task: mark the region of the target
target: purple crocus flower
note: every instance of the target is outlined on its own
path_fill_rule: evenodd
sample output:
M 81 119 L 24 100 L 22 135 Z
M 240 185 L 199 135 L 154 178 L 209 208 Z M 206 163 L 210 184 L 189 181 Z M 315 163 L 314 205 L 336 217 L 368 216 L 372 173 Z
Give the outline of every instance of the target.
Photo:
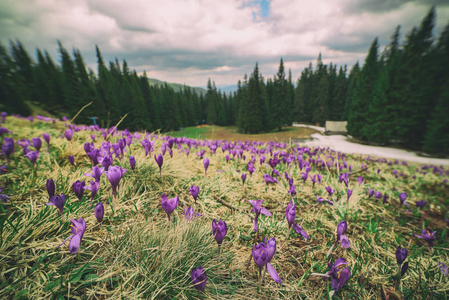
M 73 155 L 69 155 L 68 158 L 69 161 L 72 166 L 73 164 L 74 166 L 75 160 Z
M 357 180 L 360 186 L 363 182 L 363 177 L 361 176 L 360 175 L 357 179 Z
M 407 197 L 407 194 L 405 193 L 400 193 L 399 197 L 400 201 L 400 205 L 406 205 L 404 206 L 408 207 L 408 205 L 405 201 Z
M 345 182 L 343 183 L 347 186 L 345 187 L 348 187 L 349 175 L 349 173 L 344 173 L 339 175 L 339 179 L 340 183 L 343 182 Z
M 95 216 L 98 222 L 101 223 L 103 221 L 104 213 L 105 212 L 103 204 L 100 202 L 95 205 Z
M 336 244 L 339 240 L 342 246 L 342 247 L 346 249 L 349 248 L 349 241 L 347 237 L 343 234 L 346 232 L 347 228 L 347 223 L 345 219 L 338 224 L 337 231 L 337 239 L 335 243 Z
M 290 186 L 288 192 L 290 194 L 291 194 L 292 199 L 294 195 L 295 197 L 296 193 L 296 188 L 294 184 L 290 184 Z
M 226 155 L 225 158 L 227 164 L 228 162 L 230 157 L 228 156 L 230 155 Z
M 72 235 L 71 235 L 60 245 L 58 247 L 62 246 L 70 237 L 72 239 L 71 240 L 69 244 L 69 251 L 73 254 L 77 253 L 79 249 L 81 241 L 82 238 L 86 230 L 86 223 L 83 218 L 79 218 L 79 220 L 75 219 L 71 219 L 72 223 L 71 227 Z
M 260 165 L 262 165 L 265 161 L 266 158 L 263 154 L 260 158 Z
M 55 184 L 53 180 L 54 179 L 47 179 L 46 183 L 46 187 L 49 197 L 54 196 L 55 194 Z
M 48 206 L 52 205 L 56 206 L 59 210 L 62 216 L 63 214 L 63 210 L 65 202 L 65 196 L 63 193 L 60 195 L 54 195 L 49 198 L 50 203 L 48 203 L 44 204 Z
M 426 201 L 424 200 L 420 201 L 415 201 L 416 206 L 421 209 L 424 209 L 422 208 L 426 205 Z
M 127 169 L 124 169 L 118 166 L 113 166 L 109 168 L 109 170 L 104 172 L 108 178 L 109 181 L 111 185 L 113 192 L 114 197 L 115 199 L 117 195 L 117 191 L 119 188 L 120 181 L 123 175 L 126 173 Z
M 102 167 L 94 166 L 92 169 L 92 174 L 88 174 L 84 173 L 84 175 L 90 177 L 94 178 L 96 182 L 100 182 L 100 179 L 104 171 L 104 168 Z
M 160 171 L 160 177 L 161 175 L 161 168 L 163 164 L 163 156 L 162 154 L 158 154 L 158 156 L 154 155 L 154 158 L 156 162 L 159 167 Z
M 401 246 L 399 245 L 396 251 L 396 257 L 400 274 L 402 274 L 399 276 L 403 276 L 407 270 L 408 268 L 408 262 L 407 262 L 403 264 L 403 263 L 407 257 L 407 252 L 406 248 L 401 248 Z
M 72 184 L 72 188 L 75 194 L 79 200 L 80 202 L 82 199 L 85 185 L 85 181 L 80 181 L 78 180 Z
M 39 157 L 39 152 L 37 151 L 32 151 L 30 152 L 29 152 L 25 155 L 24 156 L 28 158 L 31 162 L 33 165 L 34 168 L 35 164 Z
M 253 207 L 251 211 L 252 212 L 256 213 L 256 215 L 254 221 L 254 231 L 256 232 L 258 228 L 258 218 L 261 213 L 267 216 L 271 216 L 271 214 L 268 210 L 263 207 L 262 206 L 263 200 L 259 199 L 260 200 L 248 200 L 252 205 Z
M 205 170 L 205 176 L 206 178 L 206 173 L 210 163 L 209 159 L 206 157 L 205 159 L 204 157 L 203 163 Z
M 299 224 L 295 224 L 295 229 L 296 233 L 301 235 L 305 240 L 308 240 L 309 239 L 309 235 L 307 233 Z
M 194 210 L 191 206 L 187 207 L 184 204 L 184 210 L 183 214 L 185 215 L 185 221 L 187 222 L 203 216 L 203 215 L 199 213 L 194 211 Z
M 376 201 L 377 201 L 382 198 L 382 193 L 378 191 L 377 190 L 374 194 Z
M 193 269 L 191 273 L 191 279 L 194 286 L 198 291 L 202 292 L 205 288 L 207 281 L 207 277 L 205 272 L 202 266 L 201 265 L 196 268 Z
M 259 268 L 259 282 L 261 279 L 261 275 L 263 267 L 267 267 L 268 272 L 275 282 L 281 284 L 282 281 L 274 268 L 270 262 L 275 253 L 276 249 L 276 243 L 275 238 L 272 238 L 267 241 L 266 236 L 264 241 L 256 245 L 253 245 L 252 251 L 252 255 L 255 262 Z
M 331 288 L 336 292 L 347 283 L 351 275 L 350 269 L 347 265 L 346 267 L 344 266 L 348 264 L 345 258 L 338 258 L 333 265 L 332 262 L 328 262 L 329 272 L 327 273 L 331 278 Z
M 247 176 L 246 173 L 242 173 L 242 177 L 241 175 L 243 186 L 245 182 Z
M 194 185 L 190 187 L 190 192 L 195 201 L 195 205 L 199 194 L 199 187 Z
M 12 138 L 4 138 L 3 140 L 2 151 L 3 153 L 7 158 L 8 161 L 10 155 L 14 152 L 14 139 Z
M 418 235 L 414 234 L 415 237 L 418 237 L 424 239 L 429 245 L 430 249 L 432 249 L 434 241 L 439 238 L 435 236 L 436 231 L 431 232 L 431 229 L 427 228 L 429 229 L 422 229 L 422 235 Z
M 96 136 L 94 135 L 90 135 L 90 139 L 91 138 L 94 143 L 96 139 Z
M 448 267 L 443 263 L 441 262 L 439 262 L 437 266 L 440 266 L 440 270 L 443 275 L 447 277 L 449 273 Z
M 134 156 L 130 156 L 129 158 L 129 162 L 132 170 L 134 172 L 136 164 L 136 161 Z
M 91 191 L 91 201 L 93 200 L 99 189 L 100 183 L 99 181 L 91 181 L 90 184 L 90 186 L 85 186 L 84 189 L 92 190 Z
M 43 138 L 45 141 L 47 145 L 47 149 L 46 149 L 48 153 L 50 142 L 50 135 L 47 133 L 43 133 Z
M 112 166 L 113 160 L 112 156 L 110 155 L 106 155 L 103 157 L 98 157 L 98 162 L 101 164 L 105 171 L 108 171 L 110 166 Z
M 295 209 L 295 203 L 292 201 L 291 200 L 287 206 L 286 211 L 286 217 L 288 224 L 288 228 L 290 229 L 293 225 L 295 221 L 296 212 Z
M 248 172 L 250 173 L 250 177 L 252 177 L 252 175 L 255 171 L 256 170 L 253 163 L 248 163 Z
M 347 192 L 347 204 L 349 202 L 349 198 L 351 197 L 353 191 L 348 189 Z
M 167 214 L 169 222 L 170 222 L 170 217 L 171 215 L 178 205 L 179 201 L 179 197 L 177 196 L 174 198 L 168 199 L 168 198 L 164 192 L 161 199 L 161 203 L 162 207 Z
M 33 137 L 32 139 L 32 143 L 36 150 L 37 151 L 39 152 L 42 145 L 42 140 L 38 137 Z
M 328 193 L 331 198 L 334 192 L 335 194 L 335 190 L 333 190 L 329 185 L 328 187 L 327 185 L 326 190 Z
M 73 137 L 73 131 L 71 129 L 67 129 L 66 131 L 65 129 L 64 137 L 69 141 L 71 141 Z
M 369 189 L 368 195 L 368 199 L 372 197 L 374 194 L 374 190 L 373 189 Z
M 307 172 L 303 172 L 301 175 L 303 182 L 305 183 L 308 177 L 308 173 Z
M 220 219 L 217 223 L 216 219 L 213 219 L 212 224 L 212 229 L 214 237 L 217 242 L 219 246 L 221 245 L 227 232 L 227 226 L 225 221 L 221 220 Z
M 198 159 L 203 159 L 203 158 L 205 154 L 205 150 L 203 149 L 202 149 L 197 153 L 195 154 L 200 158 Z

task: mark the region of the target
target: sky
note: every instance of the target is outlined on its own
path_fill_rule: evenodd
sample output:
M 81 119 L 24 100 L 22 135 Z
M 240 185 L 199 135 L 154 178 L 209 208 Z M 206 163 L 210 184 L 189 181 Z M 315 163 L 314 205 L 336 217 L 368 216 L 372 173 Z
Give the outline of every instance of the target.
M 234 85 L 246 74 L 250 75 L 256 63 L 266 80 L 277 72 L 281 56 L 287 70 L 291 68 L 293 80 L 297 80 L 302 70 L 311 62 L 315 64 L 318 54 L 322 54 L 323 62 L 351 67 L 358 61 L 362 64 L 372 42 L 377 36 L 382 49 L 388 44 L 396 27 L 400 25 L 403 39 L 414 26 L 418 26 L 431 7 L 435 4 L 437 17 L 435 32 L 437 36 L 449 22 L 449 0 L 253 0 L 56 0 L 0 0 L 0 41 L 7 46 L 9 39 L 19 39 L 35 59 L 35 48 L 45 49 L 59 62 L 57 39 L 61 41 L 66 49 L 76 48 L 80 50 L 88 66 L 96 71 L 95 45 L 99 46 L 105 61 L 126 59 L 130 68 L 140 73 L 146 71 L 148 77 L 193 86 L 206 86 L 209 77 L 219 87 Z

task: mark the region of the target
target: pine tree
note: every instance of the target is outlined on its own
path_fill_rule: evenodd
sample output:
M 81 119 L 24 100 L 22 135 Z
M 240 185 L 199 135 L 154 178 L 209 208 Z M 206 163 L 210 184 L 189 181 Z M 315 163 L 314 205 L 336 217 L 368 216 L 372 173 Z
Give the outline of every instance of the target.
M 360 89 L 352 94 L 351 105 L 348 117 L 348 132 L 352 135 L 366 140 L 369 129 L 368 122 L 372 123 L 373 116 L 368 115 L 369 102 L 372 100 L 372 93 L 379 73 L 378 56 L 378 40 L 376 37 L 371 46 L 367 57 L 360 73 L 359 85 L 355 87 Z
M 15 72 L 14 67 L 14 62 L 9 56 L 6 48 L 0 43 L 0 100 L 1 98 L 0 106 L 0 110 L 5 111 L 11 113 L 15 113 L 25 115 L 29 115 L 31 112 L 29 108 L 25 103 L 26 99 L 26 95 L 23 94 L 23 85 L 20 76 Z
M 272 96 L 270 111 L 271 115 L 271 122 L 272 126 L 280 131 L 282 126 L 289 121 L 288 98 L 288 83 L 285 77 L 285 71 L 283 61 L 283 59 L 281 58 L 278 71 L 275 77 L 274 82 L 274 93 Z

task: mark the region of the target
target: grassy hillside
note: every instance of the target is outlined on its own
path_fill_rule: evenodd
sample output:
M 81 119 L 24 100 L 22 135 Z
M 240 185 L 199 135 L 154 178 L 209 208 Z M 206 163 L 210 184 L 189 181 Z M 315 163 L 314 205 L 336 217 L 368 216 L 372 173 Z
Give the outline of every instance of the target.
M 15 147 L 8 160 L 5 155 L 0 156 L 0 186 L 2 186 L 0 206 L 0 299 L 327 299 L 330 292 L 334 299 L 379 299 L 381 291 L 392 299 L 446 299 L 449 291 L 448 278 L 438 263 L 449 264 L 449 241 L 447 235 L 449 200 L 448 169 L 336 153 L 325 149 L 312 149 L 276 142 L 234 142 L 196 141 L 185 139 L 167 140 L 165 136 L 106 131 L 94 127 L 73 126 L 73 140 L 63 138 L 66 128 L 63 122 L 30 121 L 24 118 L 8 117 L 1 126 L 12 132 L 2 130 L 1 145 L 9 154 L 7 145 L 13 138 Z M 111 182 L 105 173 L 99 177 L 99 191 L 91 201 L 91 190 L 85 190 L 80 201 L 74 191 L 73 184 L 78 180 L 89 186 L 94 179 L 87 176 L 96 162 L 87 156 L 85 148 L 95 158 L 106 164 L 103 158 L 111 154 L 113 168 L 119 167 L 127 169 L 120 180 L 116 199 L 112 194 Z M 252 248 L 263 241 L 264 237 L 276 239 L 276 250 L 270 262 L 282 283 L 274 282 L 271 266 L 261 281 L 255 259 L 265 263 L 273 247 L 253 256 Z M 35 166 L 23 154 L 22 147 L 17 144 L 22 139 L 42 138 L 44 132 L 51 136 L 48 153 L 44 141 Z M 57 207 L 44 205 L 50 201 L 46 186 L 48 179 L 54 179 L 56 196 L 62 193 L 66 196 L 62 215 Z M 207 274 L 207 283 L 203 292 L 198 292 L 192 284 L 191 271 L 201 265 Z M 227 231 L 220 249 L 212 233 L 212 219 L 226 221 Z M 163 193 L 170 198 L 179 197 L 179 203 L 171 215 L 170 222 L 161 204 Z M 398 245 L 407 249 L 407 256 L 400 264 L 409 264 L 400 281 L 396 256 Z M 345 258 L 348 264 L 333 268 L 333 280 L 320 276 L 329 272 L 329 263 L 340 258 Z M 290 201 L 294 201 L 293 230 L 289 230 L 286 211 Z M 185 220 L 184 209 L 189 206 L 202 215 L 190 221 Z M 263 199 L 263 213 L 257 216 L 249 200 Z M 100 223 L 96 218 L 95 207 L 100 201 L 104 207 L 104 220 Z M 417 235 L 426 235 L 434 232 L 433 247 Z M 147 157 L 142 144 L 144 137 L 152 142 Z M 189 191 L 194 184 L 199 187 L 198 200 L 194 199 Z M 160 170 L 154 158 L 166 150 Z M 85 232 L 70 219 L 86 221 Z M 254 172 L 250 176 L 248 164 L 254 155 Z M 277 183 L 266 184 L 267 174 L 276 178 Z M 137 165 L 133 172 L 129 160 L 133 155 Z M 423 208 L 418 208 L 414 201 L 427 201 Z M 206 174 L 204 166 L 205 157 L 211 161 Z M 254 219 L 258 218 L 258 231 L 254 230 Z M 72 154 L 75 162 L 74 166 L 67 160 Z M 342 220 L 347 222 L 346 230 L 341 229 Z M 204 158 L 195 155 L 204 149 Z M 406 192 L 406 205 L 400 202 Z M 79 243 L 79 248 L 75 254 L 73 246 Z M 379 192 L 369 197 L 369 190 Z M 105 136 L 113 146 L 107 147 Z M 93 141 L 94 150 L 86 144 Z M 248 175 L 242 184 L 242 173 Z

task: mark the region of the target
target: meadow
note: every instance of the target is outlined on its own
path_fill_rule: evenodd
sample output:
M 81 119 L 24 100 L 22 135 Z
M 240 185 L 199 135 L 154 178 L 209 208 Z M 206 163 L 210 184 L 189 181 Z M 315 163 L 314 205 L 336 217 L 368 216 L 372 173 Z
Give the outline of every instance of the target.
M 447 265 L 449 261 L 448 239 L 449 171 L 447 167 L 414 164 L 382 158 L 349 155 L 322 148 L 312 149 L 293 143 L 282 143 L 283 137 L 271 142 L 238 137 L 239 141 L 227 141 L 214 134 L 215 140 L 201 140 L 148 133 L 80 125 L 44 118 L 24 118 L 16 116 L 3 116 L 1 128 L 0 199 L 0 298 L 23 299 L 209 299 L 329 299 L 446 299 L 449 292 Z M 192 274 L 200 265 L 204 269 L 207 283 L 203 274 L 192 282 Z M 92 199 L 91 190 L 81 188 L 83 180 L 86 187 L 98 190 Z M 192 186 L 198 186 L 197 200 L 193 198 Z M 212 225 L 214 219 L 223 221 L 218 229 Z M 101 201 L 104 211 L 104 216 L 98 208 Z M 44 136 L 50 137 L 48 149 Z M 164 203 L 164 194 L 172 200 Z
M 234 126 L 201 125 L 198 126 L 188 127 L 178 131 L 169 132 L 168 135 L 172 137 L 185 137 L 191 139 L 214 140 L 223 140 L 236 142 L 241 141 L 275 142 L 289 142 L 290 140 L 310 138 L 310 135 L 314 133 L 319 133 L 316 130 L 304 127 L 283 127 L 281 132 L 276 130 L 272 132 L 257 134 L 242 134 L 238 132 L 238 128 Z

